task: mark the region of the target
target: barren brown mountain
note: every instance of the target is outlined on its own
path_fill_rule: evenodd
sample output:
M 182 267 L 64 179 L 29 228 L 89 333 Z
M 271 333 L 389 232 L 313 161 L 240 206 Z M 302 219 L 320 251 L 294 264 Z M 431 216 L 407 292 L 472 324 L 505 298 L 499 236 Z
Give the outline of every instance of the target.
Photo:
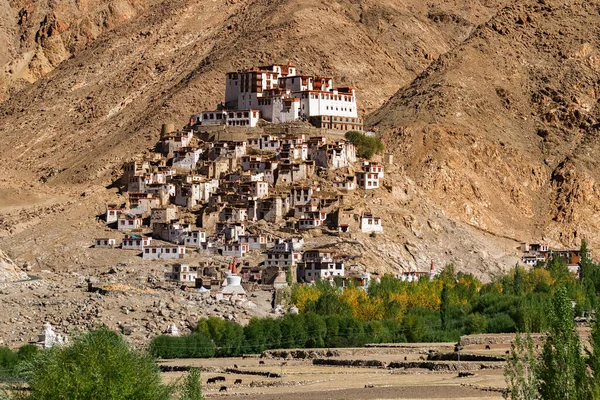
M 476 29 L 466 41 L 441 57 L 409 85 L 401 89 L 380 109 L 368 117 L 368 124 L 385 134 L 409 176 L 418 183 L 421 190 L 454 218 L 495 234 L 526 240 L 544 237 L 568 245 L 577 245 L 585 237 L 597 247 L 599 223 L 599 150 L 598 133 L 600 76 L 599 31 L 600 16 L 597 2 L 544 1 L 522 1 L 501 10 L 489 21 Z
M 494 1 L 290 0 L 88 1 L 84 2 L 5 0 L 0 5 L 0 44 L 10 51 L 1 51 L 3 102 L 0 106 L 0 130 L 2 134 L 0 196 L 5 234 L 0 244 L 16 260 L 38 261 L 39 268 L 102 262 L 81 249 L 105 229 L 93 220 L 105 203 L 119 198 L 114 190 L 104 189 L 116 178 L 123 161 L 154 146 L 164 120 L 183 126 L 190 114 L 223 100 L 224 72 L 257 64 L 292 61 L 302 72 L 331 74 L 337 83 L 356 86 L 367 124 L 382 133 L 395 155 L 387 189 L 375 199 L 355 200 L 390 217 L 385 240 L 365 242 L 364 260 L 391 266 L 427 266 L 430 258 L 482 271 L 512 263 L 502 257 L 514 251 L 518 240 L 548 239 L 574 246 L 584 235 L 596 245 L 598 194 L 595 163 L 598 72 L 598 4 L 591 2 L 525 1 Z

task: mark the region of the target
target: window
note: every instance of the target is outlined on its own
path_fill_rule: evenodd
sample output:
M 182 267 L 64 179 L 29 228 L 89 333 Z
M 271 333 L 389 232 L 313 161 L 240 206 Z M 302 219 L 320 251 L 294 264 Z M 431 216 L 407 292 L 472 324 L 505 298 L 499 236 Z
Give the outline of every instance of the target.
M 157 249 L 153 248 L 152 251 L 153 254 L 156 254 Z

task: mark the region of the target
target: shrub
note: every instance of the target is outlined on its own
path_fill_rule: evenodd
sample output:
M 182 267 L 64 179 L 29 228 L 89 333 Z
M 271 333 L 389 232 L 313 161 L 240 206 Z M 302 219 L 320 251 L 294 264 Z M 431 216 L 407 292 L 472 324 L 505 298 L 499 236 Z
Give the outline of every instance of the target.
M 162 384 L 159 368 L 152 357 L 145 353 L 132 350 L 120 335 L 107 329 L 99 329 L 85 334 L 66 347 L 53 347 L 42 352 L 29 363 L 26 372 L 26 380 L 31 390 L 29 399 L 58 400 L 67 400 L 140 399 L 157 400 L 168 399 L 171 394 L 171 388 Z
M 345 134 L 345 138 L 351 142 L 356 148 L 357 156 L 362 157 L 360 158 L 370 159 L 374 154 L 382 152 L 384 148 L 384 146 L 382 142 L 379 138 L 367 136 L 360 132 L 356 131 L 350 131 Z

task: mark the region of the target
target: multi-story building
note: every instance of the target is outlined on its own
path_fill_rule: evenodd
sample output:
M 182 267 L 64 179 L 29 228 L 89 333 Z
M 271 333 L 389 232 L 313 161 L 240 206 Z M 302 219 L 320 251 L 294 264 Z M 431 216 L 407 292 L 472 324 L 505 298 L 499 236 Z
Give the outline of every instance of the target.
M 227 111 L 218 118 L 215 112 L 206 112 L 192 117 L 193 121 L 203 120 L 207 113 L 210 122 L 210 115 L 215 113 L 213 121 L 222 121 L 233 112 L 246 112 L 251 113 L 255 110 L 259 112 L 261 117 L 274 123 L 283 123 L 301 119 L 308 120 L 312 118 L 317 123 L 327 128 L 334 129 L 362 129 L 362 122 L 358 117 L 355 88 L 349 87 L 333 88 L 333 79 L 329 77 L 304 75 L 298 75 L 296 67 L 290 64 L 284 65 L 275 64 L 226 73 L 225 107 Z
M 294 243 L 290 240 L 283 240 L 279 239 L 274 245 L 274 246 L 265 253 L 264 266 L 269 267 L 274 266 L 282 268 L 294 267 L 301 259 L 301 253 L 294 251 Z
M 345 266 L 343 261 L 336 261 L 331 252 L 320 250 L 311 250 L 304 253 L 302 262 L 298 264 L 297 273 L 298 281 L 310 282 L 316 280 L 329 279 L 335 276 L 343 277 L 345 273 Z

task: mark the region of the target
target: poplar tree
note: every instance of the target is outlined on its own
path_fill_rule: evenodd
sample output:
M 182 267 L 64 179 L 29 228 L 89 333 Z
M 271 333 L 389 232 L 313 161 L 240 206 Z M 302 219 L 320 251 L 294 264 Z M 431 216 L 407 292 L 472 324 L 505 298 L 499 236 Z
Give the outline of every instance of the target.
M 450 320 L 450 302 L 449 298 L 448 287 L 446 283 L 444 283 L 441 293 L 440 299 L 441 301 L 440 308 L 440 312 L 441 324 L 442 330 L 448 330 L 448 324 Z
M 589 382 L 586 373 L 586 364 L 582 354 L 582 350 L 578 334 L 575 330 L 574 317 L 572 303 L 565 288 L 560 288 L 555 294 L 550 312 L 550 333 L 544 345 L 538 370 L 539 386 L 539 391 L 543 399 L 550 400 L 585 399 L 589 393 Z

